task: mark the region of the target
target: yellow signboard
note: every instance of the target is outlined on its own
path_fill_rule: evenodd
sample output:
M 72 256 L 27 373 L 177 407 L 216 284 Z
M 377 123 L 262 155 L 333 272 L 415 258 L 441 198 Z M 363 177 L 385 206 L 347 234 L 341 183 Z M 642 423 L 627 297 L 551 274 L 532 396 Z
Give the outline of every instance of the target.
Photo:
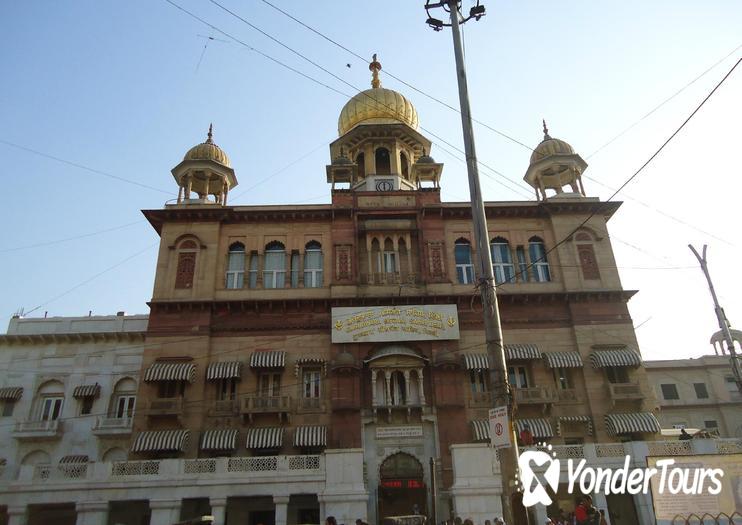
M 332 343 L 405 341 L 428 340 L 451 340 L 460 338 L 456 305 L 409 305 L 405 306 L 386 306 L 361 308 L 349 307 L 332 308 Z

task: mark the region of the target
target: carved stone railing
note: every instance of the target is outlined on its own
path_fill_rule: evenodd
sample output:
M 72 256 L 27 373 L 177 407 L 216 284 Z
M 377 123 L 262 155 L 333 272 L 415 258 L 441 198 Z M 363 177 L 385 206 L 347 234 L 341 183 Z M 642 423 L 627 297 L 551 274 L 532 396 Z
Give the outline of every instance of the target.
M 595 444 L 595 451 L 597 457 L 618 457 L 625 456 L 626 454 L 624 446 L 622 443 L 604 443 L 602 444 Z
M 417 284 L 419 279 L 419 275 L 415 273 L 409 273 L 393 272 L 391 273 L 377 273 L 361 274 L 361 284 L 372 285 L 392 285 Z
M 58 420 L 49 420 L 45 421 L 17 421 L 13 434 L 16 439 L 47 439 L 60 437 L 63 429 L 62 421 Z
M 126 434 L 131 432 L 133 419 L 134 418 L 128 417 L 119 418 L 98 416 L 95 425 L 92 430 L 93 434 L 98 435 L 107 435 Z
M 183 411 L 183 398 L 179 397 L 173 398 L 162 398 L 154 399 L 150 402 L 148 415 L 152 416 L 175 415 L 182 415 Z
M 555 397 L 552 391 L 546 387 L 536 386 L 538 387 L 520 388 L 514 388 L 516 402 L 520 404 L 537 404 L 552 403 L 555 401 Z
M 663 456 L 690 455 L 694 453 L 691 443 L 688 441 L 659 441 L 657 442 L 648 442 L 647 444 L 650 456 Z
M 250 395 L 243 398 L 242 409 L 242 413 L 267 413 L 286 412 L 290 411 L 291 405 L 291 396 L 268 396 Z
M 124 461 L 112 463 L 111 477 L 126 476 L 145 476 L 158 475 L 160 471 L 160 460 L 143 460 L 141 461 Z
M 635 383 L 609 383 L 609 389 L 610 397 L 614 400 L 640 400 L 645 397 L 639 385 Z

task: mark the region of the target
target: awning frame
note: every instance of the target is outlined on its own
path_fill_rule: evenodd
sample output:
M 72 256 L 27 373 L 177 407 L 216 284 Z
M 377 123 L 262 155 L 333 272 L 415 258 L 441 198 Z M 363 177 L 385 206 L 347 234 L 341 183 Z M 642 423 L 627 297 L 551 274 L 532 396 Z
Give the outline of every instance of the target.
M 241 380 L 242 370 L 242 362 L 238 361 L 229 361 L 227 362 L 215 362 L 211 363 L 207 366 L 206 377 L 206 381 L 215 381 L 223 379 L 234 379 Z
M 169 361 L 164 360 L 153 362 L 146 370 L 144 376 L 144 382 L 174 381 L 186 381 L 191 383 L 195 382 L 196 364 L 189 361 Z
M 177 429 L 173 430 L 160 430 L 140 431 L 132 444 L 131 451 L 137 453 L 172 452 L 184 452 L 188 445 L 190 434 L 190 430 L 186 429 Z
M 615 436 L 623 434 L 640 433 L 661 433 L 661 426 L 655 415 L 650 412 L 637 412 L 635 413 L 627 413 L 607 414 L 603 417 L 608 435 Z

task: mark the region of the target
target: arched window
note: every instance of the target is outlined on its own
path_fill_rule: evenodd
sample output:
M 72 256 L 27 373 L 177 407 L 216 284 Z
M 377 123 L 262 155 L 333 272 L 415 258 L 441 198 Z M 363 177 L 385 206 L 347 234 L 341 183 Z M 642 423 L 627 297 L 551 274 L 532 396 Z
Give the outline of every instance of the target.
M 244 244 L 237 242 L 230 246 L 228 255 L 226 277 L 226 288 L 231 289 L 241 289 L 244 285 L 244 277 L 246 257 Z
M 293 288 L 298 288 L 299 284 L 299 277 L 301 269 L 300 266 L 300 254 L 298 250 L 292 250 L 290 258 L 290 286 Z
M 285 288 L 286 266 L 286 257 L 285 246 L 276 240 L 266 245 L 265 254 L 265 266 L 263 274 L 264 288 Z
M 357 170 L 359 178 L 365 178 L 365 157 L 364 153 L 359 153 L 356 157 L 355 161 L 357 165 Z
M 391 173 L 390 157 L 390 153 L 388 149 L 382 147 L 375 150 L 375 173 L 378 175 L 387 175 Z
M 397 254 L 394 248 L 394 243 L 391 238 L 386 238 L 384 242 L 384 251 L 382 255 L 382 263 L 381 272 L 386 274 L 398 272 L 398 267 Z
M 111 403 L 110 417 L 117 419 L 127 419 L 133 417 L 136 401 L 136 396 L 137 384 L 133 379 L 127 377 L 119 380 L 115 385 Z
M 323 287 L 323 258 L 321 244 L 316 241 L 311 241 L 305 245 L 304 268 L 304 284 L 305 288 Z
M 474 280 L 474 268 L 472 263 L 471 248 L 470 242 L 466 239 L 460 238 L 455 243 L 455 263 L 458 282 L 462 284 L 471 284 Z
M 51 463 L 50 457 L 48 453 L 42 450 L 36 450 L 27 454 L 21 461 L 21 465 L 47 465 Z
M 409 162 L 407 157 L 405 153 L 401 151 L 400 155 L 400 159 L 401 173 L 403 177 L 408 178 L 409 174 Z
M 526 255 L 525 250 L 523 246 L 517 246 L 516 251 L 516 255 L 518 267 L 518 280 L 521 282 L 529 282 L 529 268 Z
M 64 402 L 64 386 L 61 382 L 52 380 L 41 385 L 38 391 L 37 406 L 37 421 L 53 421 L 59 419 L 61 415 Z
M 184 289 L 192 289 L 195 272 L 196 261 L 198 250 L 198 244 L 192 240 L 184 240 L 178 247 L 178 255 L 175 284 L 175 288 Z
M 494 277 L 497 284 L 515 282 L 515 273 L 510 250 L 510 246 L 507 240 L 501 237 L 496 237 L 490 243 Z
M 592 236 L 586 232 L 577 232 L 575 237 L 577 253 L 584 280 L 600 280 L 600 273 L 594 249 Z
M 111 463 L 121 461 L 126 461 L 127 458 L 127 454 L 125 450 L 119 447 L 112 447 L 105 452 L 102 456 L 102 462 Z
M 391 388 L 391 399 L 389 404 L 395 406 L 406 405 L 406 383 L 405 378 L 402 372 L 398 370 L 391 372 L 390 390 Z
M 534 236 L 529 239 L 529 252 L 532 268 L 533 266 L 533 277 L 536 282 L 546 282 L 551 281 L 550 269 L 546 255 L 545 245 L 541 238 Z
M 249 277 L 248 284 L 249 288 L 253 289 L 257 287 L 259 267 L 259 255 L 257 251 L 253 251 L 250 255 L 249 272 Z

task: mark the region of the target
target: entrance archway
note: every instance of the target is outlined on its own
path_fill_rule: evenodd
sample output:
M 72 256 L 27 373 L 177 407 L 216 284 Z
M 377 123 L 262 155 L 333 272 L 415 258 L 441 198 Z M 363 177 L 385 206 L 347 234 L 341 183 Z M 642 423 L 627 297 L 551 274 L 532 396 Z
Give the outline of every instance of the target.
M 412 455 L 400 452 L 386 458 L 380 467 L 379 473 L 378 502 L 379 510 L 378 514 L 380 523 L 384 517 L 413 515 L 416 511 L 422 515 L 427 515 L 427 491 L 424 479 L 424 472 L 422 464 Z

